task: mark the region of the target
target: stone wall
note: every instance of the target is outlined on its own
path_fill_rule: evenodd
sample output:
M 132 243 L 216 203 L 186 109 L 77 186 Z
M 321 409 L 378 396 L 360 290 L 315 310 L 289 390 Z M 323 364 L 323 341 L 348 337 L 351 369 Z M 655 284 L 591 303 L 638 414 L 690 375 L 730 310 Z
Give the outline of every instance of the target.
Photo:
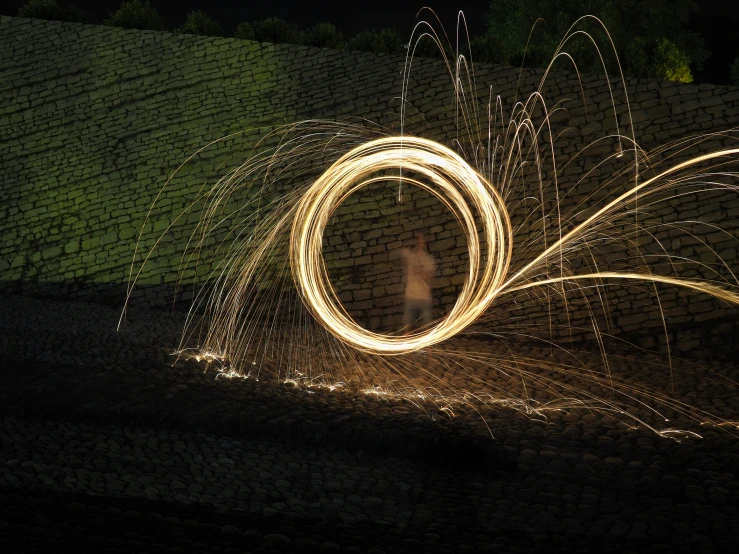
M 207 180 L 244 160 L 258 140 L 280 124 L 309 119 L 366 119 L 394 130 L 398 128 L 404 58 L 341 51 L 16 18 L 0 17 L 0 280 L 3 291 L 122 302 L 138 232 L 164 181 L 191 155 L 210 142 L 229 136 L 190 161 L 155 209 L 141 237 L 141 248 L 147 251 Z M 363 324 L 379 329 L 398 327 L 402 292 L 399 250 L 410 244 L 415 230 L 426 232 L 439 265 L 434 307 L 438 316 L 450 308 L 464 279 L 467 246 L 457 223 L 438 201 L 422 191 L 407 191 L 402 205 L 389 187 L 354 195 L 339 209 L 326 234 L 324 252 L 342 302 Z M 617 83 L 593 76 L 553 75 L 542 90 L 550 105 L 563 102 L 550 121 L 555 135 L 563 133 L 552 148 L 559 173 L 560 216 L 572 217 L 627 184 L 624 178 L 606 181 L 632 161 L 628 154 L 614 158 L 614 141 L 605 140 L 619 122 L 621 133 L 630 133 L 624 96 Z M 739 123 L 739 88 L 636 81 L 628 83 L 632 119 L 639 144 L 648 150 L 683 137 L 731 128 Z M 719 328 L 735 332 L 736 310 L 708 298 L 660 288 L 659 303 L 650 288 L 608 287 L 598 317 L 613 322 L 612 332 L 659 342 L 662 312 L 682 345 L 693 346 Z M 441 61 L 415 60 L 408 89 L 407 131 L 453 145 L 455 138 L 470 147 L 460 135 L 452 81 Z M 559 315 L 555 325 L 578 329 L 572 338 L 587 335 L 591 316 L 576 294 L 551 295 L 549 302 L 531 295 L 509 299 L 493 307 L 493 317 L 512 332 Z M 481 100 L 474 128 L 486 133 L 488 94 L 499 95 L 505 114 L 537 88 L 542 76 L 535 71 L 476 65 L 474 90 L 467 93 Z M 677 255 L 695 258 L 708 265 L 683 274 L 709 276 L 718 254 L 736 270 L 736 241 L 708 226 L 697 226 L 692 235 L 661 227 L 653 235 Z M 185 241 L 193 226 L 181 225 L 163 241 L 139 278 L 139 299 L 151 304 L 170 302 Z M 703 196 L 685 195 L 664 203 L 654 213 L 668 221 L 700 219 L 716 222 L 735 234 L 739 217 L 739 202 L 733 194 L 718 192 Z M 525 183 L 506 192 L 513 219 L 532 210 L 522 199 L 536 193 L 536 184 Z M 537 246 L 535 225 L 516 245 L 515 264 L 526 263 Z M 677 155 L 676 159 L 734 142 L 717 135 Z M 614 243 L 598 254 L 615 259 L 632 253 Z M 638 237 L 643 251 L 657 250 L 658 244 L 645 235 Z M 544 178 L 553 176 L 552 160 L 544 160 Z M 616 115 L 611 107 L 609 89 L 614 88 Z M 705 322 L 719 322 L 706 331 Z

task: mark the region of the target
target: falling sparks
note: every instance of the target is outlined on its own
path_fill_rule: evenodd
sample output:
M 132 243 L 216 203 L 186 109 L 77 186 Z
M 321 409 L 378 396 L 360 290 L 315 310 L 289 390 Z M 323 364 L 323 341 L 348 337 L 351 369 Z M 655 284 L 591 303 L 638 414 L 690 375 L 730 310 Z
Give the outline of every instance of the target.
M 189 355 L 188 345 L 199 344 L 195 358 L 217 366 L 219 378 L 259 378 L 262 373 L 291 386 L 405 401 L 432 416 L 455 417 L 460 410 L 471 410 L 483 416 L 500 409 L 514 409 L 532 418 L 567 417 L 570 412 L 603 414 L 676 440 L 700 436 L 692 431 L 664 428 L 673 414 L 699 423 L 734 428 L 732 423 L 614 367 L 636 366 L 654 372 L 667 368 L 671 380 L 682 371 L 667 360 L 610 353 L 607 341 L 612 335 L 605 290 L 614 287 L 651 293 L 662 311 L 657 287 L 675 287 L 687 294 L 705 294 L 731 305 L 739 304 L 739 286 L 732 270 L 718 258 L 723 272 L 711 281 L 684 271 L 704 264 L 675 255 L 658 241 L 660 255 L 640 251 L 640 237 L 654 237 L 659 225 L 692 237 L 691 224 L 661 221 L 656 213 L 673 198 L 719 191 L 736 193 L 738 148 L 719 148 L 663 168 L 664 160 L 643 152 L 635 139 L 617 131 L 561 161 L 554 160 L 552 118 L 562 107 L 549 107 L 542 91 L 551 65 L 536 92 L 516 103 L 509 118 L 504 118 L 501 99 L 490 96 L 483 110 L 466 84 L 475 80 L 463 55 L 447 65 L 453 85 L 458 133 L 452 149 L 428 138 L 393 133 L 371 124 L 313 121 L 297 123 L 269 133 L 250 158 L 201 192 L 175 223 L 201 210 L 181 263 L 181 282 L 187 274 L 196 287 L 179 354 Z M 339 207 L 359 191 L 387 183 L 426 191 L 448 210 L 461 228 L 469 253 L 461 290 L 447 315 L 408 335 L 378 332 L 361 326 L 349 315 L 332 283 L 323 254 L 326 228 Z M 588 170 L 566 191 L 558 181 L 564 168 L 608 139 L 615 145 L 595 167 L 619 161 L 621 167 L 573 205 L 563 201 L 591 177 Z M 580 351 L 560 338 L 576 333 L 592 333 L 595 352 Z M 589 315 L 589 325 L 553 323 L 557 318 L 569 320 L 570 305 L 579 301 Z M 403 130 L 411 62 L 410 53 L 404 76 L 401 121 Z M 671 144 L 678 153 L 699 144 L 706 136 Z M 614 245 L 637 254 L 614 259 L 605 249 Z M 737 384 L 712 372 L 711 379 L 733 388 Z M 514 311 L 539 307 L 537 318 Z M 140 273 L 132 264 L 131 290 Z M 554 58 L 566 56 L 564 39 Z M 608 82 L 614 114 L 617 108 Z M 615 184 L 623 176 L 629 186 Z M 703 242 L 704 252 L 716 252 Z

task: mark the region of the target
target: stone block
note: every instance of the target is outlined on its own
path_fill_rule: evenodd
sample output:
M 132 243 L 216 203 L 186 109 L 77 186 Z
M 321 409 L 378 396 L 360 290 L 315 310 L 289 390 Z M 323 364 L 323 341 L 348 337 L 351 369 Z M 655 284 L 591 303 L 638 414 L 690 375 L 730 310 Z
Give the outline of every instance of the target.
M 435 240 L 428 243 L 428 248 L 429 252 L 434 253 L 445 252 L 450 250 L 454 248 L 457 244 L 457 239 L 452 237 L 440 240 Z
M 97 248 L 101 242 L 99 237 L 93 237 L 82 241 L 81 245 L 83 250 L 91 250 Z
M 19 268 L 25 265 L 27 258 L 25 254 L 17 254 L 13 259 L 11 263 L 11 268 L 16 269 L 14 268 Z
M 74 241 L 66 244 L 64 248 L 64 252 L 68 254 L 72 254 L 78 252 L 80 248 L 80 246 L 79 241 Z
M 118 237 L 120 240 L 125 241 L 132 239 L 136 234 L 136 231 L 131 227 L 126 227 L 119 232 Z
M 58 257 L 62 252 L 62 248 L 55 246 L 44 249 L 41 253 L 42 259 L 47 260 L 52 259 Z

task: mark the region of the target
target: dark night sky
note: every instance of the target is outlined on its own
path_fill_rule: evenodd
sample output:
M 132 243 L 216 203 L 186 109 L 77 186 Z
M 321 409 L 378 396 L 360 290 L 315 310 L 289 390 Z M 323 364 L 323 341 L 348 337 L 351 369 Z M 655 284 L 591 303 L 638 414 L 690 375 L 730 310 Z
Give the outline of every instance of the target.
M 338 7 L 336 2 L 316 2 L 289 0 L 270 0 L 262 2 L 239 0 L 152 0 L 171 28 L 182 24 L 188 10 L 199 8 L 219 20 L 228 32 L 232 32 L 238 23 L 245 20 L 254 20 L 275 16 L 306 26 L 322 21 L 328 21 L 335 24 L 349 37 L 362 30 L 370 28 L 392 27 L 405 35 L 409 35 L 415 21 L 418 10 L 424 6 L 429 6 L 436 10 L 449 33 L 454 29 L 458 10 L 464 10 L 472 35 L 483 33 L 482 15 L 491 0 L 352 0 Z M 706 45 L 713 55 L 705 64 L 704 70 L 696 75 L 698 81 L 722 83 L 727 81 L 729 64 L 739 53 L 739 0 L 697 0 L 700 10 L 691 23 L 692 28 L 703 35 Z M 73 0 L 72 2 L 101 19 L 120 5 L 121 0 Z M 15 15 L 22 0 L 0 0 L 1 13 Z
M 349 36 L 368 28 L 393 27 L 409 34 L 419 9 L 427 5 L 438 11 L 446 27 L 454 26 L 457 11 L 461 9 L 470 19 L 475 32 L 480 33 L 483 29 L 481 17 L 490 0 L 356 0 L 337 6 L 338 2 L 317 2 L 289 0 L 270 0 L 263 2 L 240 0 L 151 0 L 152 4 L 161 12 L 170 27 L 175 27 L 183 22 L 187 12 L 193 9 L 201 9 L 221 22 L 227 31 L 232 31 L 240 21 L 262 19 L 273 15 L 305 26 L 326 20 L 339 26 Z M 72 0 L 72 3 L 101 18 L 119 6 L 122 0 Z M 0 0 L 1 5 L 11 7 L 1 11 L 14 15 L 23 0 Z

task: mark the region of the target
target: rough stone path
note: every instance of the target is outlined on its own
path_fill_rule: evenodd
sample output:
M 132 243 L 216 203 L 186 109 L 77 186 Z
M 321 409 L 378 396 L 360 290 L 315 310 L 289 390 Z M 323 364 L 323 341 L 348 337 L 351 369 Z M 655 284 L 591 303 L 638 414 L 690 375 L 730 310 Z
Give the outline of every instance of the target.
M 310 393 L 278 383 L 217 379 L 194 362 L 170 366 L 167 352 L 176 342 L 180 317 L 157 312 L 132 314 L 131 325 L 122 333 L 113 332 L 117 310 L 86 304 L 43 301 L 8 296 L 0 297 L 0 354 L 3 360 L 0 394 L 0 549 L 9 552 L 59 551 L 154 552 L 488 552 L 730 552 L 739 538 L 739 441 L 721 429 L 705 429 L 702 439 L 679 442 L 586 414 L 541 423 L 504 409 L 490 423 L 494 441 L 477 417 L 461 415 L 453 420 L 433 420 L 406 403 L 320 390 Z M 717 397 L 726 409 L 735 409 L 729 397 Z

